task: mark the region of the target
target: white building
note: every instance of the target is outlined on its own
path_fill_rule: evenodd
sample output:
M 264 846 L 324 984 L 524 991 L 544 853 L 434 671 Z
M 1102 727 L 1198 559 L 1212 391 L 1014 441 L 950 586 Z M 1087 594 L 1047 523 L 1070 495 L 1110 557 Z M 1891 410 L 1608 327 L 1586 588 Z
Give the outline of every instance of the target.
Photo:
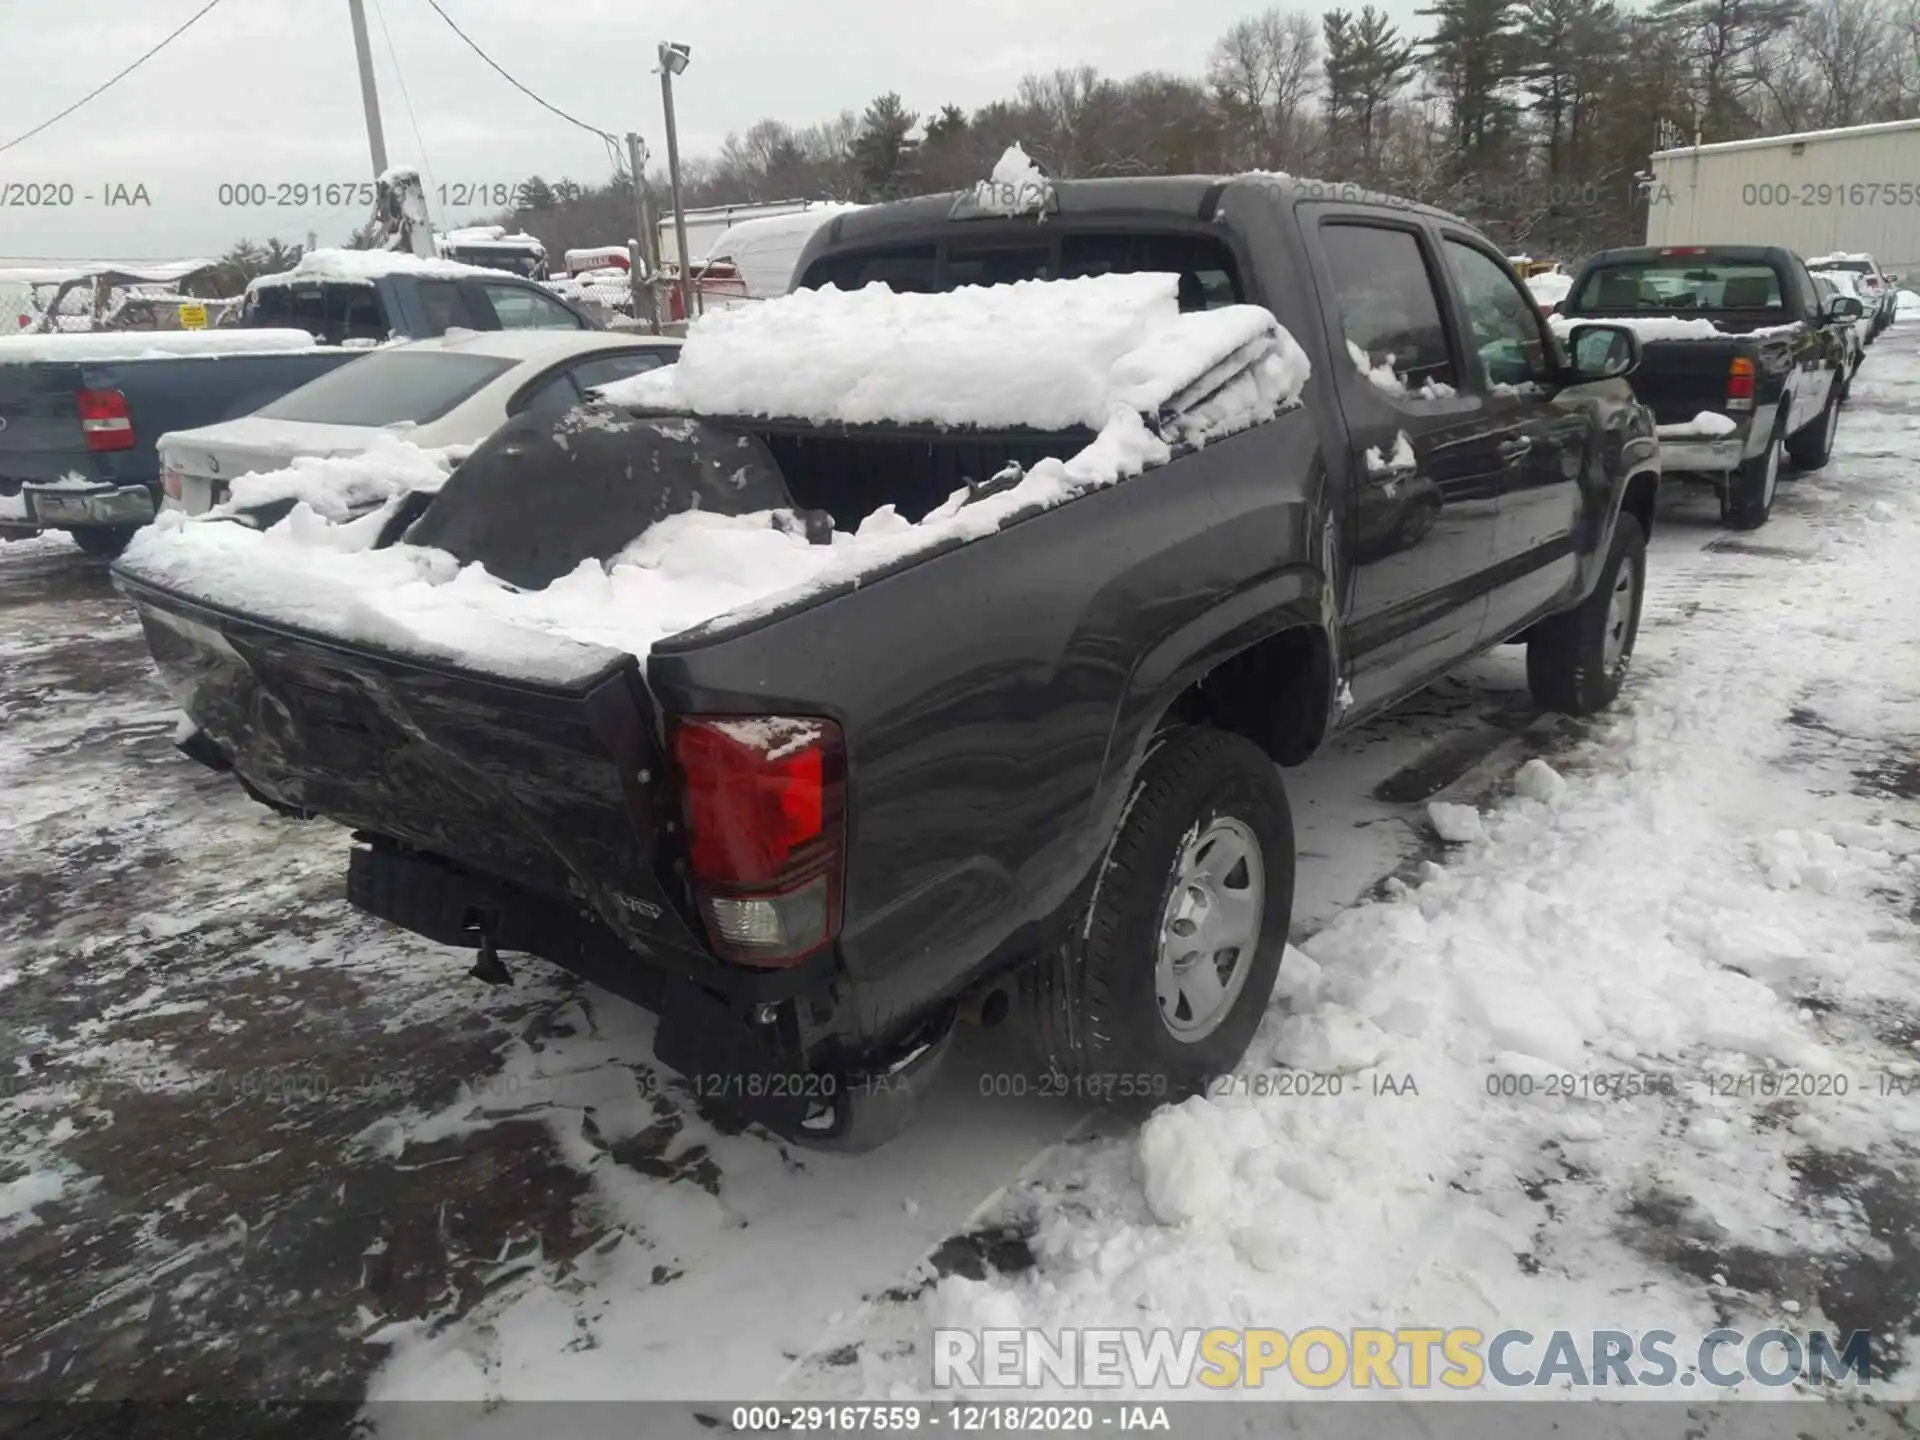
M 1647 241 L 1648 245 L 1721 244 L 1781 245 L 1810 258 L 1837 251 L 1870 253 L 1884 269 L 1910 276 L 1920 273 L 1920 120 L 1901 121 L 1667 150 L 1651 156 Z

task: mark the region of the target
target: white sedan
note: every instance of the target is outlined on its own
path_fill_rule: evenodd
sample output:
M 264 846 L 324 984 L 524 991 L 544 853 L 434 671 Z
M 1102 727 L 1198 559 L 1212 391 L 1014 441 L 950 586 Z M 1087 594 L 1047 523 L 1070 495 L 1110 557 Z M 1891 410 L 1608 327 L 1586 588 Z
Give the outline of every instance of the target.
M 529 330 L 453 331 L 441 337 L 379 348 L 300 387 L 251 414 L 217 424 L 164 434 L 158 443 L 166 507 L 199 516 L 223 501 L 234 478 L 284 469 L 294 458 L 359 455 L 387 436 L 427 448 L 480 443 L 510 417 L 527 411 L 572 408 L 594 387 L 674 363 L 680 341 L 613 332 Z

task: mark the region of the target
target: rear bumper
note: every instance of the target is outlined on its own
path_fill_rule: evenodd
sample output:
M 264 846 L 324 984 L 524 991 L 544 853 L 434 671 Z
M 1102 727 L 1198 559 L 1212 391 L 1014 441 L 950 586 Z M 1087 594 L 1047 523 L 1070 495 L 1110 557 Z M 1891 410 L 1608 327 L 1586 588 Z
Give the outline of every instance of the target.
M 28 485 L 21 488 L 30 523 L 49 529 L 70 529 L 97 526 L 142 525 L 150 522 L 155 516 L 155 497 L 150 487 L 143 485 L 122 486 L 103 484 L 87 487 Z
M 922 1097 L 945 1056 L 952 1023 L 917 1032 L 874 1056 L 806 1055 L 796 1036 L 801 1009 L 814 1020 L 831 1008 L 838 994 L 830 951 L 788 970 L 761 971 L 717 965 L 696 978 L 647 962 L 590 914 L 428 855 L 402 853 L 377 845 L 359 845 L 350 854 L 347 898 L 358 909 L 442 944 L 475 949 L 483 932 L 497 949 L 534 954 L 659 1015 L 654 1042 L 655 1057 L 687 1079 L 698 1096 L 725 1105 L 783 1135 L 833 1148 L 864 1148 L 893 1134 Z M 857 1107 L 834 1102 L 856 1098 Z
M 1679 472 L 1722 473 L 1736 469 L 1744 459 L 1745 436 L 1735 434 L 1715 439 L 1678 440 L 1661 440 L 1660 445 L 1662 471 L 1669 474 Z

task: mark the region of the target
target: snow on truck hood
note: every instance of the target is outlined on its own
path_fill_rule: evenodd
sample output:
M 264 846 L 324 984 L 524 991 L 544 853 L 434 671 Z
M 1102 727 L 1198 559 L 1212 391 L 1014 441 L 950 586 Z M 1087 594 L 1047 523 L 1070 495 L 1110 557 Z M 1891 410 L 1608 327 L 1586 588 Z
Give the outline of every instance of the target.
M 582 565 L 540 590 L 520 590 L 442 550 L 406 544 L 371 548 L 400 496 L 449 467 L 445 454 L 385 440 L 379 453 L 307 462 L 236 484 L 234 506 L 297 493 L 306 501 L 264 533 L 213 515 L 194 520 L 170 511 L 138 534 L 120 564 L 130 575 L 217 605 L 312 630 L 319 615 L 334 637 L 532 681 L 578 683 L 627 653 L 645 660 L 654 642 L 709 622 L 738 620 L 862 578 L 919 553 L 993 532 L 1015 515 L 1049 507 L 1167 461 L 1173 449 L 1145 418 L 1205 377 L 1240 376 L 1194 409 L 1181 438 L 1196 443 L 1261 422 L 1297 400 L 1310 372 L 1306 356 L 1266 310 L 1251 305 L 1181 314 L 1172 275 L 1124 275 L 904 296 L 882 290 L 805 292 L 705 317 L 692 327 L 678 366 L 603 388 L 605 399 L 714 415 L 760 414 L 825 421 L 1095 429 L 1091 442 L 1069 459 L 1039 462 L 1008 488 L 971 503 L 964 489 L 915 524 L 885 506 L 822 545 L 787 530 L 773 511 L 731 516 L 689 510 L 657 522 L 616 555 Z M 392 498 L 380 510 L 349 520 L 342 499 L 384 486 Z M 606 412 L 576 412 L 583 424 L 608 424 Z

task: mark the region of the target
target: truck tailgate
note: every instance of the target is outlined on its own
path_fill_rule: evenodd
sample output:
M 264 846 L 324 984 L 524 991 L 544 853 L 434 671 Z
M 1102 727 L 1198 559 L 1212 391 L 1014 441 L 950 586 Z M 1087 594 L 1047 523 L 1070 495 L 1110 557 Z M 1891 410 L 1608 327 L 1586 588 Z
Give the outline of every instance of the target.
M 661 828 L 652 823 L 661 771 L 644 680 L 631 657 L 572 687 L 543 687 L 353 648 L 192 601 L 121 575 L 120 584 L 138 610 L 149 646 L 169 687 L 250 790 L 278 808 L 328 817 L 559 901 L 588 906 L 627 942 L 644 952 L 704 956 L 658 852 Z
M 1755 346 L 1731 338 L 1723 340 L 1674 340 L 1645 342 L 1642 364 L 1630 380 L 1637 398 L 1654 410 L 1657 424 L 1687 423 L 1702 411 L 1721 412 L 1725 411 L 1729 367 L 1737 354 L 1753 354 Z
M 21 482 L 43 483 L 55 481 L 78 466 L 91 478 L 88 453 L 75 397 L 83 387 L 81 366 L 71 364 L 0 364 L 0 494 L 18 494 Z

